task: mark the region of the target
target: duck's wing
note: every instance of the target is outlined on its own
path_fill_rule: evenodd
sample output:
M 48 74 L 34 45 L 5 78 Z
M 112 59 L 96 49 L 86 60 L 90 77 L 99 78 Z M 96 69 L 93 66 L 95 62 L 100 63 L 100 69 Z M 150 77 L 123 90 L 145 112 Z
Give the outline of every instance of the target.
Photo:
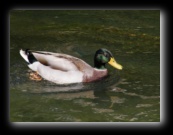
M 76 57 L 71 56 L 66 54 L 59 53 L 55 53 L 42 51 L 32 51 L 33 54 L 38 61 L 44 65 L 48 66 L 54 69 L 65 71 L 77 71 L 75 70 L 83 72 L 85 75 L 85 73 L 89 74 L 93 72 L 93 68 L 88 64 L 84 61 Z

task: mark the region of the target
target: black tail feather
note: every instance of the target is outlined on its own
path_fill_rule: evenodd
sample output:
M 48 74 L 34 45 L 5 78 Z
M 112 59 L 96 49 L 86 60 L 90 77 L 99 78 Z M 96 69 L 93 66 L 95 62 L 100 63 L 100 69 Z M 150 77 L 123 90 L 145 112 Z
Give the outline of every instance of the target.
M 29 54 L 28 53 L 30 49 L 26 49 L 25 52 L 25 54 Z
M 30 63 L 31 64 L 38 61 L 34 56 L 31 51 L 28 51 L 31 49 L 26 49 L 25 52 L 28 57 L 28 59 Z

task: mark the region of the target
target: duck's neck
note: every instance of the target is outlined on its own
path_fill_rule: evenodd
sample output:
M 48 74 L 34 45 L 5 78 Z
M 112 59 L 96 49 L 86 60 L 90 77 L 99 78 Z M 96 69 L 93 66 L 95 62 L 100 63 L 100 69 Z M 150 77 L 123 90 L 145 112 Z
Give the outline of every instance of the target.
M 105 66 L 101 65 L 103 66 L 98 67 L 94 67 L 99 70 L 100 69 L 101 70 L 106 69 Z
M 95 62 L 94 67 L 97 69 L 102 69 L 100 70 L 106 69 L 105 66 L 105 64 L 102 64 Z

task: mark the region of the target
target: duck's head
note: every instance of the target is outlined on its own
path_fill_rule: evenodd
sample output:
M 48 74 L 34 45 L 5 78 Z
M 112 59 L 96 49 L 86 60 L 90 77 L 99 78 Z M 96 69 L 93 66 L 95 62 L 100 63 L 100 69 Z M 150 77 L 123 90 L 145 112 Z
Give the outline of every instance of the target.
M 115 61 L 115 60 L 112 54 L 109 50 L 102 48 L 98 50 L 97 50 L 94 57 L 94 67 L 98 69 L 105 69 L 106 62 L 107 63 L 108 63 L 112 66 L 117 69 L 122 70 L 123 67 Z

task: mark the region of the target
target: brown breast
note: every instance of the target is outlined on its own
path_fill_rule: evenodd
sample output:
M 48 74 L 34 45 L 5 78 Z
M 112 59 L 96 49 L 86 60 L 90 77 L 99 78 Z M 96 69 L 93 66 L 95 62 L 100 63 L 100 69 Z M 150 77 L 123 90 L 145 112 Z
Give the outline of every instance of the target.
M 93 73 L 91 76 L 89 76 L 86 74 L 87 75 L 84 74 L 83 78 L 83 82 L 92 82 L 100 79 L 106 76 L 107 76 L 108 72 L 107 69 L 103 70 L 99 70 L 94 68 Z

